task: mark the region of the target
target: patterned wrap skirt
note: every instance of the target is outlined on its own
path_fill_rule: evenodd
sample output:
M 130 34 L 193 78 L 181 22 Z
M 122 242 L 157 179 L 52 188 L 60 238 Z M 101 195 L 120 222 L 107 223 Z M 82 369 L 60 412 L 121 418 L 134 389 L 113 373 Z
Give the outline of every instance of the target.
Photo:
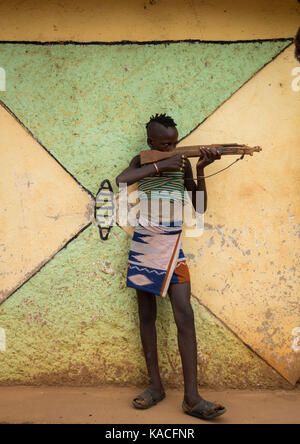
M 190 276 L 188 267 L 182 246 L 182 221 L 159 221 L 159 223 L 151 222 L 141 214 L 138 220 L 138 224 L 135 228 L 131 244 L 128 261 L 126 286 L 145 291 L 163 297 L 167 295 L 169 285 L 177 283 L 190 282 Z

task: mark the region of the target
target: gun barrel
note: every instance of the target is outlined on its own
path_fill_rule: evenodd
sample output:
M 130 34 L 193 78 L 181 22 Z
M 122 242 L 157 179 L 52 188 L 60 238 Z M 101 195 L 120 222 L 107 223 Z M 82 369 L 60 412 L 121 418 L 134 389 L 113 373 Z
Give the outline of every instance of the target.
M 247 154 L 253 156 L 253 153 L 262 151 L 262 148 L 260 146 L 250 147 L 246 145 L 241 145 L 232 143 L 234 144 L 223 144 L 203 145 L 191 146 L 179 147 L 172 151 L 168 152 L 164 152 L 157 150 L 149 150 L 141 151 L 140 156 L 140 161 L 142 165 L 144 164 L 156 162 L 173 156 L 177 154 L 182 154 L 188 157 L 201 157 L 202 153 L 200 148 L 216 148 L 220 151 L 222 155 L 232 155 Z

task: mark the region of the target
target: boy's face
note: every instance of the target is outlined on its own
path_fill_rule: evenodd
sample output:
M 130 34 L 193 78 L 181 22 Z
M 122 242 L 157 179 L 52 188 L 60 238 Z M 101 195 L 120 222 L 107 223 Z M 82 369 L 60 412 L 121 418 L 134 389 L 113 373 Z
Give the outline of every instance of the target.
M 156 122 L 151 128 L 148 135 L 147 142 L 151 149 L 155 149 L 161 151 L 173 151 L 176 147 L 177 142 L 178 144 L 178 132 L 176 127 L 169 127 L 167 128 L 162 125 Z

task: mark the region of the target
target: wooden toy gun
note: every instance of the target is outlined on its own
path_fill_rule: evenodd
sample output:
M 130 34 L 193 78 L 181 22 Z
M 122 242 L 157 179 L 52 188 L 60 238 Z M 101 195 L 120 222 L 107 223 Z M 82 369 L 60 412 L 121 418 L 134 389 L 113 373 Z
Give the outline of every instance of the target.
M 253 152 L 259 152 L 263 149 L 260 146 L 250 147 L 246 145 L 241 145 L 232 143 L 230 144 L 221 144 L 203 145 L 180 147 L 175 149 L 175 150 L 167 152 L 163 152 L 158 150 L 145 150 L 140 152 L 140 161 L 141 165 L 147 164 L 159 161 L 173 156 L 177 154 L 185 155 L 187 157 L 201 157 L 202 155 L 201 148 L 217 148 L 221 153 L 221 155 L 236 155 L 240 154 L 243 155 L 247 154 L 253 156 Z

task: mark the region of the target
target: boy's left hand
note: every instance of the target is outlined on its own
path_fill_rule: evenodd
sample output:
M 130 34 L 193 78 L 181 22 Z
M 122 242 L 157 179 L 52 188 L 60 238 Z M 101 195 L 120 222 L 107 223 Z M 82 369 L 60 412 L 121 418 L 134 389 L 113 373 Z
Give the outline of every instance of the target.
M 203 155 L 199 159 L 196 166 L 197 170 L 200 170 L 212 163 L 216 160 L 221 158 L 221 154 L 218 150 L 217 148 L 213 147 L 211 148 L 201 148 L 201 151 Z

